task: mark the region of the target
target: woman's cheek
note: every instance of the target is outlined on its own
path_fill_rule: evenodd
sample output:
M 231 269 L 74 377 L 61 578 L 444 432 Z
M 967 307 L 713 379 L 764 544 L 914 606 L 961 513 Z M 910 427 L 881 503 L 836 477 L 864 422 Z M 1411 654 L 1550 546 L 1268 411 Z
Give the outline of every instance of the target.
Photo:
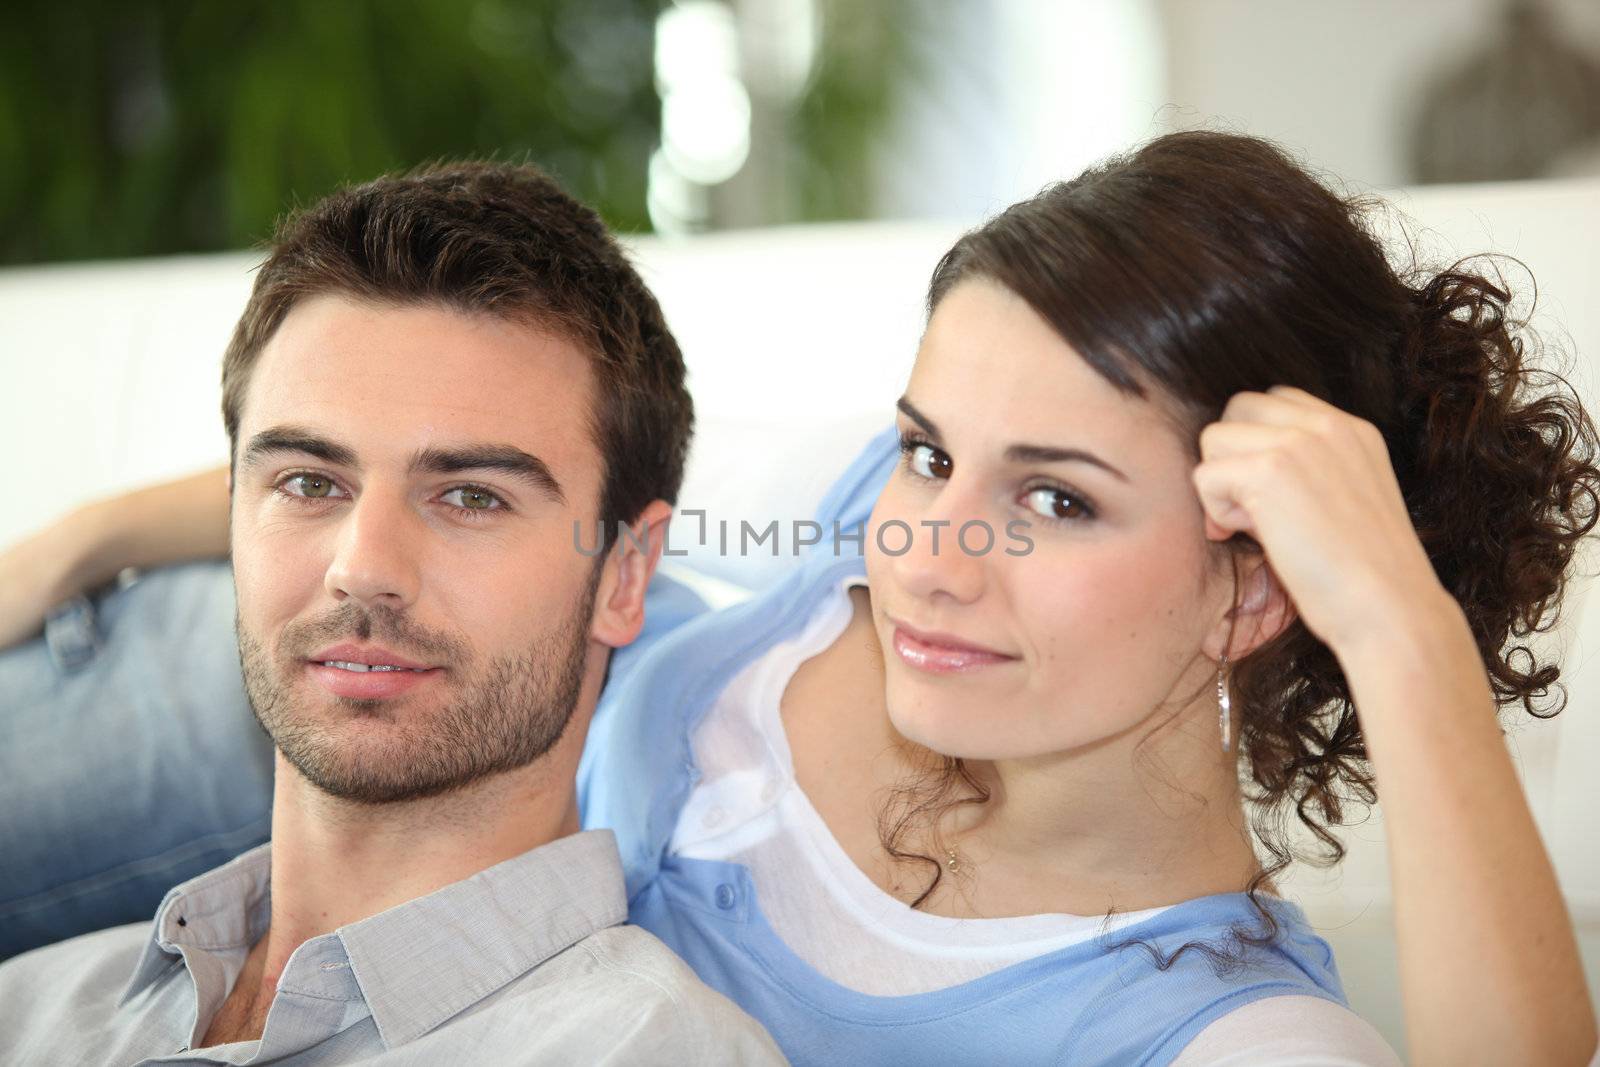
M 1166 581 L 1149 558 L 1086 550 L 1084 545 L 1056 546 L 1036 538 L 1036 546 L 1012 591 L 1011 601 L 1019 606 L 1038 653 L 1043 685 L 1058 686 L 1057 670 L 1070 667 L 1078 684 L 1091 680 L 1086 673 L 1114 675 L 1136 666 L 1151 631 L 1151 611 L 1163 608 L 1154 594 Z

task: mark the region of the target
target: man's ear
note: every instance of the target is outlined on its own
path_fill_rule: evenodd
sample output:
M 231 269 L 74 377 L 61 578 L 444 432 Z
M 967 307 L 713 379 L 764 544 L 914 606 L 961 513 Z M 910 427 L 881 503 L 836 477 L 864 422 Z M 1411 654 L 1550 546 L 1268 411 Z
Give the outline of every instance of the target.
M 614 648 L 623 647 L 635 640 L 643 627 L 645 594 L 664 547 L 667 529 L 673 509 L 666 501 L 657 499 L 646 506 L 608 552 L 597 589 L 591 636 L 595 640 Z
M 1239 575 L 1237 606 L 1231 607 L 1220 619 L 1206 641 L 1205 651 L 1212 659 L 1218 659 L 1225 652 L 1229 661 L 1236 662 L 1287 629 L 1297 617 L 1296 609 L 1262 553 L 1237 556 Z

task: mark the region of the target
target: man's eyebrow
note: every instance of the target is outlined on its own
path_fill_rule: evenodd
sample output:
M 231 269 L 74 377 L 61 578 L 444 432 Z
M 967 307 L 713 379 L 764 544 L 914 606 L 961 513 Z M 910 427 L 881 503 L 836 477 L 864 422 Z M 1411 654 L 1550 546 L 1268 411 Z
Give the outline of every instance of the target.
M 270 455 L 280 453 L 301 453 L 313 456 L 331 464 L 349 467 L 359 466 L 356 454 L 354 450 L 326 436 L 306 428 L 290 425 L 273 427 L 255 434 L 249 441 L 239 460 L 240 468 L 247 468 L 255 465 Z
M 471 445 L 422 447 L 413 454 L 408 469 L 409 474 L 447 474 L 477 471 L 495 472 L 519 481 L 560 503 L 565 503 L 564 489 L 543 460 L 515 446 L 507 444 L 472 444 Z M 354 449 L 323 434 L 304 427 L 286 425 L 273 427 L 256 434 L 251 438 L 240 459 L 240 468 L 248 468 L 272 454 L 289 452 L 310 455 L 333 465 L 359 469 L 359 459 Z
M 1020 463 L 1082 462 L 1101 468 L 1125 483 L 1131 481 L 1126 474 L 1091 452 L 1080 449 L 1018 443 L 1006 448 L 1005 457 L 1009 462 Z M 941 436 L 936 424 L 903 396 L 897 402 L 897 408 L 935 439 Z
M 490 471 L 515 479 L 548 496 L 558 503 L 565 503 L 565 494 L 560 484 L 548 467 L 540 458 L 512 445 L 504 444 L 473 444 L 453 447 L 432 447 L 420 449 L 414 454 L 409 469 L 411 473 L 446 474 L 475 471 Z

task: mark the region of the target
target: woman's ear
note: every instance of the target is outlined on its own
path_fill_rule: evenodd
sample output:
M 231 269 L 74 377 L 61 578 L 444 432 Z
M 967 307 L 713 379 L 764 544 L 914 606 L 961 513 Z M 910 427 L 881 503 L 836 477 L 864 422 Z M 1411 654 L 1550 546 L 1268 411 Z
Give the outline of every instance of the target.
M 1206 653 L 1216 660 L 1225 653 L 1229 661 L 1237 661 L 1273 639 L 1289 627 L 1297 617 L 1295 607 L 1262 553 L 1235 556 L 1238 568 L 1237 602 L 1224 613 L 1206 643 Z

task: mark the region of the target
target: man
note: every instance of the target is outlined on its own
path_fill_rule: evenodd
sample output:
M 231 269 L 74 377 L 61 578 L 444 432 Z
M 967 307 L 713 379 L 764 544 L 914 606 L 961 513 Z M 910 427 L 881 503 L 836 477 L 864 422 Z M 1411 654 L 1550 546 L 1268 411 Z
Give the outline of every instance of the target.
M 251 707 L 276 746 L 271 842 L 171 890 L 151 923 L 118 927 L 24 954 L 0 967 L 0 1063 L 185 1061 L 231 1063 L 782 1062 L 766 1033 L 648 934 L 628 925 L 620 861 L 610 831 L 580 832 L 573 776 L 612 651 L 633 641 L 681 475 L 693 418 L 681 357 L 656 303 L 598 219 L 531 167 L 473 164 L 381 180 L 331 196 L 281 229 L 225 356 L 223 383 L 238 647 Z M 599 521 L 617 550 L 590 558 L 574 549 L 573 524 Z

